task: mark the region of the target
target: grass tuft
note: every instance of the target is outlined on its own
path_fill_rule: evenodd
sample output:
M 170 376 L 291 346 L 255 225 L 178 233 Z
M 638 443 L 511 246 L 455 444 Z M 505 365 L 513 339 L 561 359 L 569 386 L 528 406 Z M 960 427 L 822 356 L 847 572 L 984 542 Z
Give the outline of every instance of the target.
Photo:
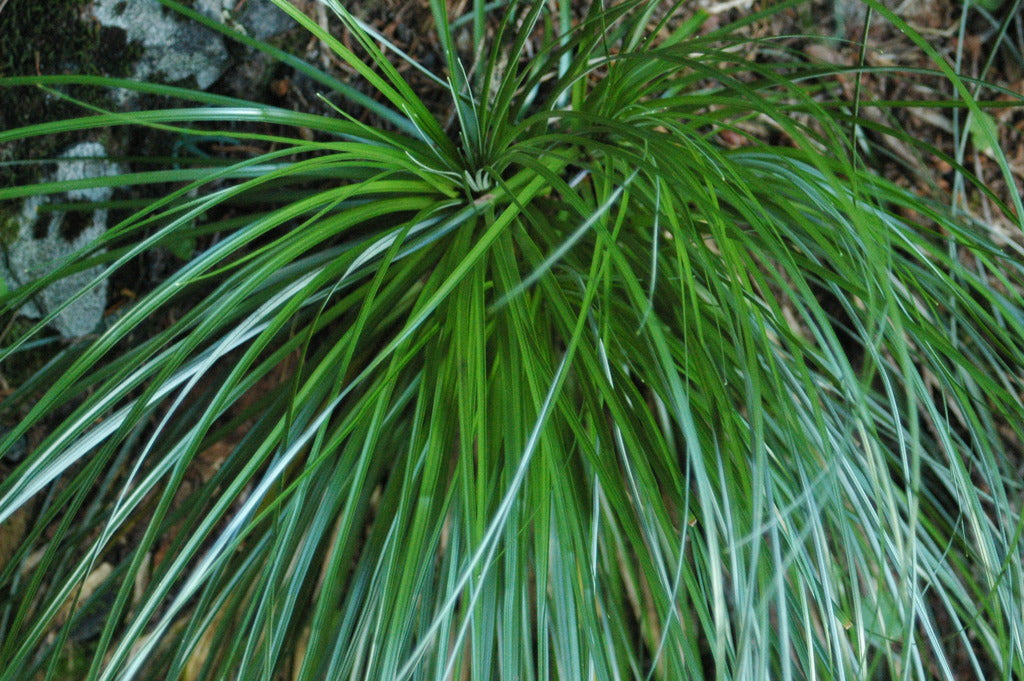
M 330 117 L 167 86 L 74 75 L 2 78 L 0 88 L 106 85 L 167 97 L 183 105 L 124 115 L 82 102 L 87 115 L 0 132 L 0 142 L 131 125 L 223 145 L 226 151 L 168 155 L 164 167 L 76 181 L 0 187 L 0 201 L 99 186 L 117 190 L 126 217 L 56 270 L 0 297 L 8 315 L 50 282 L 99 264 L 111 278 L 156 249 L 177 247 L 182 265 L 14 389 L 2 407 L 18 421 L 0 440 L 0 452 L 31 435 L 32 449 L 0 482 L 0 520 L 24 523 L 21 541 L 0 568 L 0 680 L 61 678 L 70 655 L 88 661 L 76 678 L 644 679 L 1010 679 L 1024 675 L 1019 464 L 1024 425 L 1024 274 L 1019 254 L 985 228 L 872 172 L 864 155 L 865 133 L 908 137 L 835 97 L 834 79 L 872 70 L 810 63 L 777 48 L 769 61 L 748 59 L 742 26 L 801 4 L 789 1 L 713 31 L 652 0 L 593 5 L 574 22 L 569 2 L 470 3 L 465 17 L 451 17 L 447 2 L 429 3 L 447 63 L 430 77 L 449 94 L 444 104 L 423 101 L 402 73 L 423 68 L 335 1 L 327 2 L 353 40 L 338 40 L 285 0 L 273 0 L 371 86 L 374 98 L 320 73 Z M 57 312 L 3 338 L 0 360 L 15 363 Z M 973 87 L 931 52 L 972 116 L 985 116 Z M 900 18 L 871 0 L 866 5 L 931 50 Z M 992 205 L 1020 225 L 1020 194 Z M 378 126 L 344 113 L 365 103 Z M 155 200 L 131 192 L 150 186 L 169 188 Z

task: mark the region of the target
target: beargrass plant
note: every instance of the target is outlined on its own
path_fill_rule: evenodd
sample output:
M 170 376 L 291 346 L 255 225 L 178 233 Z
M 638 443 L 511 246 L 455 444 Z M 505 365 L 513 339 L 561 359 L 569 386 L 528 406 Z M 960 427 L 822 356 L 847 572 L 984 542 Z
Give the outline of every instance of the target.
M 2 87 L 36 86 L 70 98 L 69 86 L 118 86 L 179 101 L 173 107 L 125 114 L 92 108 L 82 117 L 0 132 L 1 142 L 135 124 L 179 136 L 220 135 L 255 149 L 245 160 L 167 158 L 159 170 L 121 164 L 117 176 L 1 188 L 3 200 L 107 186 L 131 209 L 93 246 L 2 298 L 8 315 L 53 281 L 98 264 L 112 278 L 151 249 L 176 247 L 186 261 L 90 337 L 69 344 L 4 400 L 15 422 L 0 448 L 41 432 L 0 486 L 0 519 L 26 527 L 0 575 L 0 679 L 743 679 L 1007 679 L 1024 677 L 1024 631 L 1019 468 L 1024 431 L 1022 251 L 982 225 L 873 173 L 865 155 L 884 134 L 939 154 L 836 97 L 835 77 L 854 79 L 868 68 L 813 65 L 766 39 L 755 61 L 739 28 L 797 4 L 791 1 L 704 34 L 675 8 L 646 0 L 592 6 L 573 22 L 569 2 L 472 2 L 466 17 L 450 17 L 442 1 L 430 2 L 446 64 L 430 72 L 334 1 L 329 3 L 353 39 L 348 46 L 283 0 L 273 0 L 369 84 L 361 90 L 167 0 L 163 4 L 277 57 L 317 80 L 334 112 L 321 116 L 169 86 L 78 76 L 5 78 Z M 981 118 L 985 90 L 962 80 L 899 16 L 867 3 L 936 58 L 935 78 L 951 81 L 961 115 Z M 52 312 L 31 329 L 3 338 L 2 360 L 16 366 L 43 332 Z M 401 67 L 449 98 L 428 104 L 399 71 Z M 1005 203 L 987 193 L 1006 219 L 1021 225 L 1020 195 Z

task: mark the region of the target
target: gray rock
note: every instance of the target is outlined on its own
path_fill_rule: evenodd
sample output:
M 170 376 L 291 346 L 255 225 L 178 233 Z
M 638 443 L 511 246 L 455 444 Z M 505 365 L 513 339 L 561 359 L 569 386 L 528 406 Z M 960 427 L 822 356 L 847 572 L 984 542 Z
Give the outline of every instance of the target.
M 6 249 L 6 258 L 0 264 L 0 274 L 12 289 L 46 274 L 69 255 L 86 246 L 104 233 L 107 227 L 107 210 L 93 210 L 86 219 L 84 228 L 67 240 L 62 236 L 63 212 L 40 213 L 40 209 L 47 201 L 47 197 L 29 197 L 23 204 L 21 212 L 14 217 L 17 227 L 17 238 Z M 105 281 L 94 286 L 58 313 L 51 325 L 64 337 L 77 337 L 93 332 L 102 319 L 106 303 L 107 286 Z M 52 179 L 58 182 L 117 174 L 116 165 L 95 159 L 106 157 L 105 149 L 100 143 L 86 142 L 73 146 L 62 155 Z M 101 271 L 101 267 L 94 267 L 59 280 L 40 292 L 20 310 L 21 314 L 34 319 L 55 310 L 87 286 Z M 112 192 L 109 187 L 77 189 L 56 195 L 56 200 L 71 202 L 93 202 L 110 200 Z M 45 227 L 38 224 L 41 220 L 45 222 Z
M 155 0 L 94 0 L 92 7 L 93 16 L 103 25 L 125 29 L 127 40 L 141 43 L 144 48 L 143 56 L 136 65 L 134 77 L 140 80 L 157 79 L 172 83 L 194 77 L 197 86 L 204 90 L 216 81 L 227 67 L 229 55 L 221 37 L 216 33 L 193 22 L 188 22 L 166 9 Z
M 244 27 L 250 36 L 263 40 L 288 30 L 298 25 L 296 21 L 268 0 L 248 0 L 237 19 Z
M 297 22 L 276 6 L 269 0 L 246 0 L 239 12 L 233 10 L 239 3 L 235 0 L 194 0 L 194 6 L 196 10 L 215 20 L 226 23 L 252 37 L 263 40 L 297 26 Z
M 221 21 L 225 12 L 229 12 L 237 0 L 193 0 L 193 6 L 195 10 L 200 12 L 213 19 Z

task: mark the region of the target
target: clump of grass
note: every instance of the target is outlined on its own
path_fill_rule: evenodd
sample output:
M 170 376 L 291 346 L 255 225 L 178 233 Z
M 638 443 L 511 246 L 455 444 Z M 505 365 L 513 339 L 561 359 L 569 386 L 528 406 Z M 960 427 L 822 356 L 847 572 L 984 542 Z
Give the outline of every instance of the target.
M 57 669 L 92 605 L 105 598 L 88 678 L 673 679 L 1011 678 L 1023 672 L 1019 490 L 1011 475 L 1023 425 L 1021 260 L 993 244 L 984 229 L 871 173 L 857 156 L 856 125 L 891 134 L 824 96 L 824 82 L 844 70 L 792 60 L 749 62 L 736 24 L 700 35 L 700 18 L 673 24 L 654 2 L 597 3 L 572 27 L 567 3 L 473 3 L 473 54 L 461 59 L 444 2 L 430 3 L 448 64 L 436 78 L 451 97 L 452 126 L 438 120 L 384 53 L 402 55 L 336 2 L 329 2 L 366 55 L 363 59 L 287 3 L 275 1 L 376 88 L 384 104 L 370 103 L 322 73 L 319 82 L 376 110 L 390 129 L 157 85 L 131 86 L 196 105 L 125 115 L 106 113 L 0 133 L 0 141 L 131 123 L 191 134 L 231 124 L 225 134 L 265 151 L 251 157 L 96 180 L 115 187 L 176 180 L 180 188 L 146 204 L 56 273 L 3 297 L 9 310 L 53 279 L 100 261 L 111 274 L 151 248 L 193 238 L 204 247 L 97 336 L 57 357 L 9 400 L 32 406 L 0 446 L 45 423 L 48 434 L 0 486 L 0 518 L 32 503 L 37 514 L 21 548 L 4 569 L 0 679 L 32 678 Z M 127 343 L 149 319 L 185 305 L 187 310 L 156 331 Z M 68 186 L 32 185 L 0 190 L 0 199 L 67 190 Z M 71 76 L 4 80 L 3 85 L 99 82 Z M 785 144 L 770 146 L 751 132 L 751 121 L 770 124 Z M 974 112 L 978 104 L 953 71 L 941 65 Z M 104 564 L 102 587 L 81 598 L 83 585 Z M 7 339 L 2 356 L 11 358 L 32 335 Z M 1020 223 L 1017 195 L 997 208 Z

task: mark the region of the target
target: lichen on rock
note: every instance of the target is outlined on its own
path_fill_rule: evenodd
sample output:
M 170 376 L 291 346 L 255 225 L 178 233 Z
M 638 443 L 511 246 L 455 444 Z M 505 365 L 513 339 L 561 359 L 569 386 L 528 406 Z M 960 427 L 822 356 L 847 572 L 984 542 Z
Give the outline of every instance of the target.
M 4 245 L 6 256 L 0 264 L 0 274 L 12 290 L 52 271 L 70 255 L 92 243 L 107 230 L 107 209 L 100 208 L 87 212 L 83 227 L 70 235 L 65 228 L 66 213 L 42 211 L 43 206 L 55 199 L 78 203 L 108 202 L 114 191 L 109 187 L 72 189 L 53 198 L 32 196 L 22 204 L 21 211 L 9 219 L 17 228 L 15 241 Z M 97 266 L 67 276 L 42 290 L 20 309 L 20 313 L 31 318 L 38 318 L 60 309 L 51 324 L 63 337 L 77 337 L 93 332 L 101 321 L 106 306 L 107 284 L 105 280 L 92 284 L 103 269 Z M 63 182 L 113 175 L 119 171 L 116 165 L 107 161 L 104 146 L 96 142 L 83 142 L 72 147 L 60 156 L 52 181 Z
M 139 80 L 150 80 L 156 78 L 173 83 L 193 78 L 199 89 L 206 89 L 221 76 L 228 63 L 229 55 L 221 37 L 209 29 L 194 23 L 183 21 L 154 0 L 95 0 L 92 5 L 93 16 L 103 25 L 125 29 L 129 41 L 137 41 L 144 46 L 143 55 L 136 65 L 134 77 Z

